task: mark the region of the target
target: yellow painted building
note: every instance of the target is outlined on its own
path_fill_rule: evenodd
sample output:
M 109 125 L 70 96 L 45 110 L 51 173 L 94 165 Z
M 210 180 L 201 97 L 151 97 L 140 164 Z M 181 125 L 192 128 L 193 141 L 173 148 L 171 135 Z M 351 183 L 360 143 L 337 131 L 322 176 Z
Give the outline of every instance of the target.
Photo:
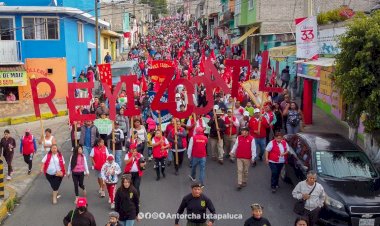
M 124 38 L 123 35 L 110 30 L 101 29 L 100 43 L 101 61 L 103 64 L 104 62 L 104 57 L 106 56 L 107 52 L 111 55 L 112 59 L 112 61 L 116 61 L 120 55 L 121 48 L 120 46 L 121 42 Z

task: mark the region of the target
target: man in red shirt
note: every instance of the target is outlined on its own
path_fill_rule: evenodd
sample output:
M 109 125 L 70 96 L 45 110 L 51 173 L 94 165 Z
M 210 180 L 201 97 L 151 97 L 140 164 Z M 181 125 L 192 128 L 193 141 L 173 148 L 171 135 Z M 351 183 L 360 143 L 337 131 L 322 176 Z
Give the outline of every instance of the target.
M 197 127 L 195 131 L 196 133 L 192 138 L 191 136 L 189 143 L 187 152 L 188 156 L 188 157 L 191 161 L 192 170 L 191 171 L 191 175 L 189 175 L 189 176 L 192 181 L 196 181 L 195 176 L 196 178 L 196 169 L 198 164 L 200 167 L 200 173 L 199 180 L 203 187 L 204 183 L 205 170 L 206 158 L 207 154 L 206 151 L 207 141 L 208 141 L 207 137 L 204 135 L 202 127 Z
M 269 128 L 269 124 L 266 118 L 262 116 L 260 110 L 256 108 L 254 111 L 254 117 L 251 118 L 249 122 L 250 134 L 252 136 L 253 136 L 255 141 L 256 147 L 260 148 L 260 154 L 256 157 L 255 161 L 258 157 L 262 162 L 262 158 L 264 154 L 266 146 L 266 129 Z M 256 161 L 252 164 L 254 166 L 256 165 Z

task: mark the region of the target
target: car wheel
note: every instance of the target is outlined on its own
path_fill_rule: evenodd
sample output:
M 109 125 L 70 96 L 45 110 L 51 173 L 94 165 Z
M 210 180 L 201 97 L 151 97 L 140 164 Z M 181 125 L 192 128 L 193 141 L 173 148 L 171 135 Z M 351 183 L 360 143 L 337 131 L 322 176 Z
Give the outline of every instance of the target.
M 284 166 L 280 174 L 281 179 L 286 183 L 291 184 L 291 181 L 287 174 L 286 170 L 286 166 L 285 168 Z

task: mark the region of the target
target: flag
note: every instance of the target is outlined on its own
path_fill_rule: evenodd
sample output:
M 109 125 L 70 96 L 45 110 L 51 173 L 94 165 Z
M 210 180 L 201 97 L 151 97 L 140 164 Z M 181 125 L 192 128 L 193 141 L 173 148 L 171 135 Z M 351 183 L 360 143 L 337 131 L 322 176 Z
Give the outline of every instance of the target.
M 212 49 L 210 54 L 210 58 L 215 61 L 216 59 L 216 57 L 213 49 Z
M 188 75 L 188 79 L 192 78 L 191 77 L 191 73 L 193 72 L 193 62 L 191 57 L 190 56 L 189 64 Z
M 147 83 L 146 79 L 144 75 L 142 75 L 141 82 L 141 90 L 142 92 L 146 92 L 148 89 Z
M 201 60 L 199 65 L 200 71 L 201 72 L 205 73 L 203 72 L 205 72 L 204 62 L 205 64 L 205 59 L 204 50 L 202 50 Z
M 100 80 L 102 83 L 106 83 L 109 87 L 111 90 L 112 84 L 112 77 L 111 66 L 108 62 L 108 64 L 98 64 L 99 76 Z
M 243 47 L 242 49 L 241 58 L 243 61 L 246 57 L 245 49 Z
M 274 88 L 276 84 L 276 73 L 274 69 L 272 69 L 272 74 L 270 79 L 270 83 Z

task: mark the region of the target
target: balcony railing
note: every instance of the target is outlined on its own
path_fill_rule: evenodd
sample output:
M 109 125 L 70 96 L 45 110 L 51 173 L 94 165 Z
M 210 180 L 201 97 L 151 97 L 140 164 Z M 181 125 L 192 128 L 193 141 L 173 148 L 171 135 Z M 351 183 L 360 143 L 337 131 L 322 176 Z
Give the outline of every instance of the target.
M 22 62 L 21 59 L 21 44 L 19 41 L 9 40 L 0 40 L 0 64 L 4 65 L 7 64 L 16 64 Z

